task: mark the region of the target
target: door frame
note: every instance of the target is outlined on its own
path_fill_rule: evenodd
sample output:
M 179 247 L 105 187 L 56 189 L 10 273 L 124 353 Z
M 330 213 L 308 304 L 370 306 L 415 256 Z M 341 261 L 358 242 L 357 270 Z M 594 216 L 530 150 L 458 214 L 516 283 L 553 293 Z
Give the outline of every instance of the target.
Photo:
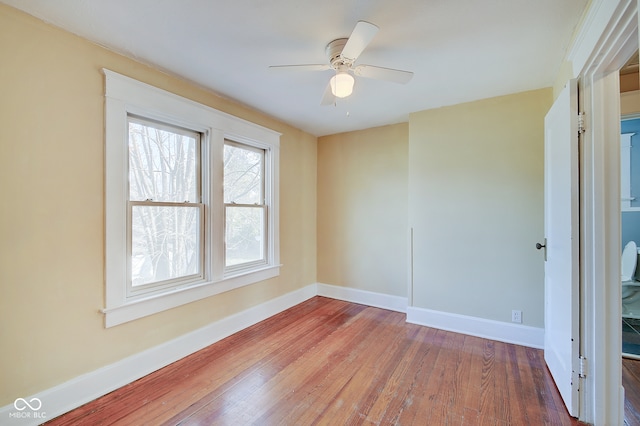
M 585 129 L 580 144 L 580 174 L 581 200 L 580 204 L 581 236 L 580 264 L 581 286 L 581 354 L 586 357 L 585 378 L 580 397 L 580 420 L 597 425 L 624 424 L 624 391 L 621 378 L 621 343 L 620 228 L 620 103 L 618 71 L 638 47 L 637 0 L 598 0 L 593 2 L 568 58 L 573 63 L 573 75 L 578 76 L 580 109 L 585 113 Z

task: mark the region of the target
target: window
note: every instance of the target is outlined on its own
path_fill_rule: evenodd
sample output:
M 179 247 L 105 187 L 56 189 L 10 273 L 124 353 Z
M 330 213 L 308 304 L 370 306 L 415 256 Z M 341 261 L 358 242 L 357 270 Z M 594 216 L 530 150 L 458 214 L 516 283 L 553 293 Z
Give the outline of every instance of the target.
M 157 291 L 170 287 L 204 279 L 203 235 L 204 205 L 202 201 L 200 167 L 200 133 L 130 116 L 128 122 L 128 212 L 127 223 L 129 263 L 128 280 L 128 294 L 132 295 Z
M 267 210 L 265 202 L 264 167 L 265 150 L 240 144 L 230 141 L 226 141 L 224 151 L 224 192 L 225 214 L 225 269 L 230 272 L 266 263 L 266 234 Z
M 106 290 L 105 325 L 108 327 L 279 275 L 278 210 L 278 182 L 279 134 L 270 130 L 104 69 L 106 77 L 105 121 L 106 125 L 105 203 L 106 207 Z

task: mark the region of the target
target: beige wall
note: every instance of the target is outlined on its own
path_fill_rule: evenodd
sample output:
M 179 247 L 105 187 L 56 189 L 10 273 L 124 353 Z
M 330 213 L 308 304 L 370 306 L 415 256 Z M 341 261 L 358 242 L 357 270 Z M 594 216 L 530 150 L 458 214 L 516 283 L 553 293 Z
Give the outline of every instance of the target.
M 414 230 L 414 306 L 424 308 L 500 321 L 510 322 L 512 309 L 522 310 L 524 325 L 543 327 L 544 274 L 542 253 L 534 248 L 535 242 L 543 240 L 543 177 L 544 117 L 552 103 L 553 89 L 543 89 L 411 114 L 409 128 L 409 221 Z
M 573 67 L 573 63 L 566 58 L 566 56 L 557 71 L 553 85 L 553 99 L 557 98 L 566 84 L 570 79 L 577 78 L 577 76 L 574 72 Z M 579 37 L 581 29 L 584 27 L 592 5 L 592 1 L 588 0 L 581 17 L 574 29 L 569 46 L 574 46 L 576 42 L 576 38 Z
M 147 67 L 64 32 L 6 6 L 0 5 L 0 196 L 0 343 L 3 349 L 0 364 L 0 407 L 18 398 L 27 396 L 172 339 L 234 313 L 315 282 L 316 278 L 316 138 L 242 106 L 216 96 L 193 85 Z M 105 330 L 99 309 L 104 307 L 104 203 L 103 76 L 100 70 L 104 67 L 284 133 L 281 139 L 281 276 Z
M 563 90 L 569 80 L 577 77 L 573 73 L 573 64 L 568 61 L 564 61 L 561 65 L 553 87 L 553 99 L 555 100 Z
M 637 91 L 632 91 L 621 93 L 620 97 L 620 101 L 621 115 L 623 116 L 627 115 L 636 114 L 640 111 L 640 91 L 636 90 Z
M 317 138 L 252 110 L 92 44 L 0 4 L 0 198 L 0 337 L 4 351 L 0 363 L 0 406 L 86 373 L 177 337 L 229 315 L 317 281 L 398 296 L 407 296 L 409 256 L 408 231 L 413 225 L 416 239 L 414 306 L 509 322 L 511 309 L 523 309 L 525 325 L 543 327 L 543 260 L 533 245 L 543 237 L 543 118 L 554 96 L 551 88 L 411 114 L 411 122 Z M 106 330 L 98 310 L 104 306 L 104 212 L 103 67 L 282 132 L 281 153 L 281 276 Z
M 405 123 L 322 137 L 318 142 L 318 281 L 323 283 L 360 289 L 398 296 L 407 296 L 408 254 L 407 207 L 408 124 Z
M 638 91 L 640 88 L 640 76 L 638 72 L 633 73 L 625 74 L 620 74 L 620 92 L 622 93 L 634 91 Z

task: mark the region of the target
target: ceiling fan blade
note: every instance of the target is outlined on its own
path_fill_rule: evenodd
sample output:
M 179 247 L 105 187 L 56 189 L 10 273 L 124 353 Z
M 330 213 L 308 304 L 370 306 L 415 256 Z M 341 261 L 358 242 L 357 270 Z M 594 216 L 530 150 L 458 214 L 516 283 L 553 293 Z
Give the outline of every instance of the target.
M 413 76 L 413 72 L 387 68 L 368 65 L 360 65 L 352 69 L 354 74 L 362 77 L 389 81 L 404 84 L 410 81 Z
M 336 98 L 331 89 L 331 84 L 329 83 L 326 88 L 323 95 L 321 102 L 321 105 L 324 106 L 331 105 L 335 104 Z
M 327 64 L 302 64 L 300 65 L 285 65 L 269 66 L 270 69 L 293 70 L 296 71 L 323 71 L 331 69 L 331 66 Z
M 380 29 L 375 25 L 365 21 L 358 21 L 353 31 L 345 45 L 341 54 L 342 57 L 354 62 L 371 41 L 378 31 Z

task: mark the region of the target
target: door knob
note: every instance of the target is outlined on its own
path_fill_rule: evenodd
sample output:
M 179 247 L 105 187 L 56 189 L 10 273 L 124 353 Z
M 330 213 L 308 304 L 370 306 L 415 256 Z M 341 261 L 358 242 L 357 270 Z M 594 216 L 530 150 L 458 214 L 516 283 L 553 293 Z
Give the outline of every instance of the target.
M 544 248 L 544 257 L 545 263 L 547 260 L 547 250 L 546 246 L 547 240 L 545 237 L 544 242 L 545 243 L 536 243 L 536 249 L 540 250 L 540 249 Z

